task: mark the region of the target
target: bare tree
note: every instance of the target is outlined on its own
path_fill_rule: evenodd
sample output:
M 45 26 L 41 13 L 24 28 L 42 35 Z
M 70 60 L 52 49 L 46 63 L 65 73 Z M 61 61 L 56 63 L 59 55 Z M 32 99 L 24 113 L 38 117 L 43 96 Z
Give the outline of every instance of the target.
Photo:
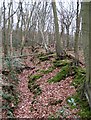
M 31 26 L 30 25 L 31 19 L 36 5 L 36 2 L 35 2 L 32 7 L 32 9 L 27 19 L 26 20 L 25 22 L 25 16 L 23 12 L 21 13 L 23 14 L 22 17 L 22 21 L 24 21 L 24 31 L 22 37 L 21 51 L 21 55 L 24 47 L 25 41 L 25 40 L 27 36 L 27 34 Z
M 50 7 L 47 2 L 42 2 L 40 5 L 42 6 L 41 10 L 39 5 L 37 8 L 37 12 L 36 13 L 38 21 L 38 28 L 40 32 L 42 39 L 42 43 L 47 53 L 48 51 L 49 53 L 48 41 L 49 39 L 48 38 L 47 31 L 45 31 L 46 27 L 46 22 L 48 22 L 48 18 L 50 10 Z
M 73 6 L 73 1 L 70 5 L 68 4 L 69 5 L 69 9 L 64 8 L 62 4 L 62 1 L 60 4 L 60 10 L 58 10 L 59 16 L 60 14 L 61 22 L 64 26 L 65 26 L 67 34 L 67 46 L 66 44 L 67 49 L 70 49 L 69 44 L 70 37 L 69 36 L 70 31 L 70 27 L 74 17 L 75 17 L 75 10 Z

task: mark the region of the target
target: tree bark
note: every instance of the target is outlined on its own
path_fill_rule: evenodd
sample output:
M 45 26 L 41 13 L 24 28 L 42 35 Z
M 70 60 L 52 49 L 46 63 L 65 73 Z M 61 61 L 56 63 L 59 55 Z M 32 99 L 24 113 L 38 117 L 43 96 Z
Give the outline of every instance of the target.
M 62 49 L 61 42 L 59 34 L 59 29 L 58 20 L 56 8 L 56 4 L 55 0 L 52 0 L 52 6 L 54 18 L 55 29 L 56 43 L 56 53 L 59 58 L 61 54 L 62 56 L 63 50 Z
M 74 48 L 75 58 L 75 62 L 74 60 L 75 65 L 78 65 L 79 56 L 78 51 L 78 46 L 79 32 L 80 25 L 79 12 L 79 0 L 77 0 L 77 7 L 76 20 L 76 27 L 75 40 Z
M 5 58 L 8 54 L 8 47 L 7 49 L 8 45 L 6 38 L 6 27 L 5 23 L 6 25 L 5 14 L 5 9 L 6 11 L 5 4 L 5 0 L 3 3 L 4 12 L 3 15 L 3 44 L 4 52 L 4 56 Z
M 82 11 L 81 9 L 82 13 L 82 34 L 83 46 L 85 59 L 86 67 L 86 80 L 85 84 L 84 91 L 89 103 L 89 104 L 91 108 L 91 0 L 90 2 L 86 2 L 86 1 L 82 3 Z
M 10 30 L 10 55 L 13 56 L 13 15 L 11 18 L 11 24 L 10 27 L 11 25 Z M 11 4 L 12 6 L 11 10 L 11 14 L 13 14 L 13 0 L 11 0 Z
M 68 51 L 70 49 L 69 44 L 69 25 L 66 26 L 67 36 L 67 47 L 66 45 Z

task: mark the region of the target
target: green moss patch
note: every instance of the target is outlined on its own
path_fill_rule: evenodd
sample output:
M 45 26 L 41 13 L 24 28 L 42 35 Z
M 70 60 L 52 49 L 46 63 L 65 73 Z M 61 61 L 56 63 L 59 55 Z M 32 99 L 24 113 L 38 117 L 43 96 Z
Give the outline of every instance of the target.
M 46 74 L 47 74 L 53 71 L 54 69 L 54 67 L 50 67 L 46 70 L 40 70 L 41 73 Z
M 90 118 L 91 118 L 91 111 L 87 100 L 85 96 L 82 96 L 82 90 L 85 88 L 82 88 L 82 84 L 83 86 L 85 79 L 86 81 L 86 70 L 84 68 L 78 67 L 74 67 L 75 75 L 74 74 L 74 79 L 72 83 L 73 87 L 74 85 L 77 90 L 76 94 L 72 96 L 67 98 L 67 103 L 69 104 L 70 108 L 74 109 L 75 108 L 79 109 L 78 115 L 79 115 L 81 119 L 86 119 L 86 120 Z
M 34 87 L 33 91 L 32 91 L 35 96 L 36 94 L 36 96 L 41 94 L 42 92 L 42 91 L 39 85 L 36 86 L 38 87 Z
M 71 66 L 69 65 L 65 65 L 67 66 L 62 67 L 60 71 L 60 72 L 57 73 L 56 76 L 55 76 L 51 79 L 48 80 L 49 83 L 51 83 L 54 82 L 52 83 L 58 82 L 62 81 L 61 80 L 66 78 L 66 77 L 70 75 L 71 70 Z
M 34 83 L 33 81 L 32 83 L 28 83 L 28 87 L 31 92 L 35 95 L 36 95 L 36 96 L 41 94 L 42 92 L 42 91 L 39 85 Z
M 29 82 L 32 82 L 42 77 L 44 75 L 40 74 L 35 74 L 37 75 L 33 75 L 29 76 Z
M 54 54 L 47 54 L 49 55 L 44 54 L 44 55 L 38 57 L 40 61 L 45 61 L 50 59 L 51 58 L 57 56 Z
M 67 60 L 57 60 L 53 61 L 53 63 L 54 67 L 58 67 L 65 66 L 71 63 L 71 61 Z
M 89 107 L 88 103 L 85 97 L 82 99 L 81 100 L 81 96 L 80 92 L 77 92 L 75 95 L 68 98 L 67 97 L 67 103 L 69 104 L 70 108 L 74 109 L 75 108 L 79 109 L 79 112 L 77 113 L 80 117 L 81 119 L 85 119 L 88 120 L 86 119 L 91 118 L 91 111 Z M 68 100 L 70 100 L 72 99 L 75 101 L 73 102 L 69 102 Z M 74 106 L 74 104 L 75 104 L 75 105 Z
M 43 57 L 39 57 L 40 62 L 41 61 L 44 61 L 49 60 L 49 57 L 47 56 L 41 56 Z
M 74 85 L 76 89 L 78 86 L 83 86 L 81 85 L 85 83 L 84 82 L 86 79 L 86 70 L 84 68 L 78 67 L 74 67 L 74 73 L 75 71 L 74 79 L 72 83 L 73 87 Z
M 42 91 L 39 86 L 39 85 L 36 84 L 35 81 L 43 76 L 41 75 L 43 74 L 37 74 L 35 75 L 29 76 L 28 87 L 31 92 L 36 96 L 41 94 L 42 92 Z
M 40 52 L 37 56 L 38 58 L 44 56 L 45 56 L 45 54 L 41 52 L 41 54 Z

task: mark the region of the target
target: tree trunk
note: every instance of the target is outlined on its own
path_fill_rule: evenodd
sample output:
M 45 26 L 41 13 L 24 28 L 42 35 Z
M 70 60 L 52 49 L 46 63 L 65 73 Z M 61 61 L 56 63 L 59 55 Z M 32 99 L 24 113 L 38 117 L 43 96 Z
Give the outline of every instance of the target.
M 88 100 L 88 101 L 91 108 L 91 2 L 84 2 L 84 0 L 83 0 L 82 7 L 82 36 L 83 44 L 84 52 L 86 67 L 86 78 L 85 89 L 84 87 L 85 94 Z
M 70 49 L 69 44 L 69 26 L 66 27 L 67 35 L 67 47 L 66 45 L 68 51 Z
M 13 15 L 11 18 L 11 23 L 10 27 L 11 25 L 10 32 L 10 54 L 12 58 L 13 54 Z M 12 6 L 11 10 L 11 14 L 13 14 L 13 0 L 11 0 L 11 4 Z
M 2 14 L 4 14 L 3 17 L 3 44 L 4 52 L 4 56 L 5 58 L 8 54 L 8 47 L 7 49 L 8 45 L 6 38 L 6 27 L 5 23 L 6 25 L 5 14 L 5 10 L 6 10 L 5 6 L 5 2 L 3 2 L 4 13 Z
M 75 40 L 74 48 L 75 58 L 75 62 L 74 60 L 75 65 L 78 65 L 79 56 L 78 51 L 78 46 L 79 32 L 80 23 L 79 20 L 79 0 L 77 0 L 77 7 L 76 20 L 76 27 Z
M 59 34 L 59 29 L 58 20 L 56 8 L 56 4 L 55 0 L 52 0 L 52 6 L 54 17 L 55 30 L 56 42 L 56 53 L 59 58 L 61 54 L 62 56 L 63 50 L 62 49 L 61 42 Z

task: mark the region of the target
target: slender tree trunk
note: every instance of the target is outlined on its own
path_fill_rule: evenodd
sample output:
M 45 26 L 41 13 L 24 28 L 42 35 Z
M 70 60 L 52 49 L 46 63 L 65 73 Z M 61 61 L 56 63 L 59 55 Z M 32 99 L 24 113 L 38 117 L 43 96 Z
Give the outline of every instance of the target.
M 21 47 L 20 49 L 21 53 L 22 56 L 23 52 L 23 46 L 24 40 L 24 36 L 23 33 L 24 35 L 23 30 L 23 22 L 24 24 L 23 17 L 23 13 L 22 2 L 20 2 L 20 8 L 21 20 Z
M 5 5 L 5 0 L 3 3 L 4 12 L 3 15 L 3 42 L 4 52 L 4 56 L 5 58 L 8 54 L 8 47 L 7 49 L 8 45 L 6 38 L 6 27 L 5 23 L 6 25 L 5 14 L 5 8 L 6 10 Z
M 8 19 L 8 35 L 7 35 L 7 39 L 9 44 L 11 44 L 9 42 L 10 41 L 10 10 L 11 10 L 11 3 L 9 3 L 9 12 L 8 12 L 8 17 L 9 19 Z M 9 47 L 9 51 L 10 51 L 10 47 Z M 11 46 L 9 45 L 9 46 Z
M 69 44 L 69 26 L 66 27 L 67 35 L 67 47 L 66 45 L 68 51 L 70 49 Z
M 63 38 L 64 32 L 64 27 L 62 22 L 61 24 L 61 36 L 63 45 L 63 49 L 65 49 L 65 39 Z
M 75 62 L 74 60 L 76 66 L 77 64 L 78 66 L 79 55 L 78 50 L 78 46 L 79 32 L 80 23 L 79 14 L 79 0 L 77 0 L 77 7 L 76 20 L 76 27 L 75 40 L 74 48 L 75 58 Z
M 12 57 L 13 53 L 13 15 L 11 18 L 11 23 L 10 27 L 11 25 L 10 30 L 10 54 Z M 11 14 L 13 14 L 13 0 L 11 0 L 11 4 L 12 6 L 11 10 Z
M 58 20 L 56 8 L 56 4 L 55 0 L 52 0 L 52 5 L 54 18 L 55 29 L 56 41 L 56 53 L 58 57 L 61 55 L 62 55 L 63 49 L 62 51 L 61 41 L 59 33 L 59 29 Z

